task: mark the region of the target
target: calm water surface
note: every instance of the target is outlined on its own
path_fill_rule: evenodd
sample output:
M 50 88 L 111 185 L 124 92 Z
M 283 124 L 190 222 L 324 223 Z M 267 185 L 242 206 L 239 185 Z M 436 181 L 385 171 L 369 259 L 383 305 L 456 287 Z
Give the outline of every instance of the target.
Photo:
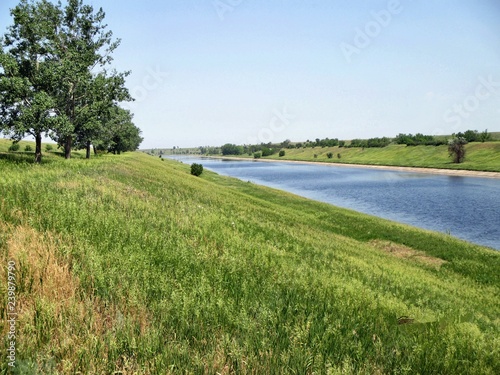
M 243 180 L 284 190 L 309 198 L 423 228 L 447 233 L 460 238 L 500 250 L 500 179 L 447 176 L 398 171 L 278 162 L 239 161 L 186 157 L 175 157 L 186 163 L 201 163 L 206 168 L 223 175 L 235 177 Z

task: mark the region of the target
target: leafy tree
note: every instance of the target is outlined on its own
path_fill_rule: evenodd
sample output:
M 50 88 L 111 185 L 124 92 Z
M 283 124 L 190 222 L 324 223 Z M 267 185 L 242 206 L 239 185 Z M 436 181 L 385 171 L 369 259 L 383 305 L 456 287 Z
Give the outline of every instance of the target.
M 137 150 L 143 139 L 140 135 L 141 133 L 140 129 L 135 126 L 132 121 L 133 115 L 128 111 L 118 106 L 114 106 L 110 108 L 106 118 L 106 122 L 96 148 L 100 150 L 111 152 L 115 154 L 119 154 L 122 152 Z
M 57 21 L 57 32 L 52 35 L 51 42 L 54 53 L 52 57 L 56 67 L 54 71 L 53 94 L 57 101 L 56 106 L 62 125 L 58 129 L 56 136 L 58 143 L 64 147 L 65 157 L 70 159 L 72 145 L 75 138 L 89 132 L 89 128 L 97 128 L 99 123 L 94 117 L 90 121 L 90 126 L 86 121 L 96 113 L 88 114 L 98 109 L 89 110 L 89 88 L 92 96 L 98 94 L 99 81 L 93 80 L 93 72 L 108 65 L 112 60 L 111 55 L 121 42 L 112 40 L 112 32 L 106 30 L 107 25 L 103 23 L 106 14 L 100 8 L 96 13 L 91 5 L 83 5 L 83 0 L 69 0 L 65 8 L 59 3 L 59 17 Z M 84 123 L 88 129 L 81 129 Z M 105 89 L 104 95 L 108 94 Z
M 449 140 L 448 143 L 448 150 L 450 155 L 453 159 L 454 164 L 455 163 L 461 163 L 464 161 L 466 152 L 465 147 L 466 144 L 468 143 L 466 139 L 462 137 L 453 137 L 455 138 Z
M 112 61 L 111 55 L 121 41 L 113 41 L 111 31 L 107 31 L 104 22 L 105 14 L 101 8 L 96 13 L 91 5 L 83 5 L 83 0 L 68 0 L 65 6 L 60 2 L 55 5 L 46 0 L 22 0 L 11 12 L 14 22 L 2 41 L 0 55 L 0 128 L 14 140 L 18 140 L 29 134 L 35 137 L 36 144 L 35 161 L 41 162 L 41 139 L 43 133 L 47 134 L 63 146 L 66 158 L 70 158 L 73 141 L 79 147 L 85 146 L 89 157 L 90 143 L 101 134 L 103 124 L 107 123 L 106 108 L 121 101 L 131 99 L 124 85 L 124 79 L 128 73 L 105 73 L 104 67 Z
M 47 37 L 52 34 L 54 29 L 53 20 L 58 14 L 56 7 L 47 1 L 41 1 L 37 5 L 24 0 L 10 12 L 15 21 L 1 41 L 0 58 L 0 126 L 5 134 L 18 141 L 28 135 L 34 136 L 36 145 L 35 160 L 38 164 L 42 158 L 41 142 L 43 133 L 48 133 L 58 125 L 53 116 L 54 100 L 47 92 L 50 86 L 53 65 L 47 58 L 49 51 L 47 44 Z
M 238 146 L 234 144 L 228 144 L 230 143 L 223 145 L 221 148 L 222 155 L 240 155 L 244 153 L 244 150 L 242 146 Z
M 463 135 L 463 136 L 467 141 L 468 142 L 474 142 L 479 140 L 479 134 L 477 130 L 467 130 Z
M 87 94 L 82 100 L 80 111 L 75 128 L 76 139 L 75 144 L 78 148 L 82 148 L 86 149 L 86 158 L 90 158 L 90 149 L 92 143 L 98 143 L 101 138 L 105 137 L 106 133 L 106 127 L 110 120 L 112 113 L 117 113 L 112 109 L 117 107 L 118 102 L 131 99 L 129 95 L 128 90 L 124 87 L 125 77 L 128 73 L 119 74 L 114 71 L 111 76 L 101 73 L 93 77 L 87 84 Z
M 477 139 L 481 142 L 485 142 L 491 140 L 491 135 L 492 134 L 488 133 L 487 129 L 485 130 L 479 134 L 479 139 Z

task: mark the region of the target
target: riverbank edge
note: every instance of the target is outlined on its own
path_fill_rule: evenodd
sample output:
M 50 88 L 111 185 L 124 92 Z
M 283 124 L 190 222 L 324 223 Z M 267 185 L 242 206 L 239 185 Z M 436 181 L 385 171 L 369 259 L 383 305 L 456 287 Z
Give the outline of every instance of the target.
M 405 172 L 422 173 L 443 175 L 465 177 L 492 178 L 500 179 L 500 172 L 477 171 L 471 170 L 462 170 L 433 168 L 417 167 L 395 166 L 377 165 L 369 164 L 360 164 L 336 163 L 293 160 L 265 159 L 255 159 L 230 156 L 202 156 L 208 158 L 226 160 L 243 160 L 259 162 L 272 162 L 289 163 L 302 164 L 319 165 L 359 168 L 365 168 L 396 171 Z

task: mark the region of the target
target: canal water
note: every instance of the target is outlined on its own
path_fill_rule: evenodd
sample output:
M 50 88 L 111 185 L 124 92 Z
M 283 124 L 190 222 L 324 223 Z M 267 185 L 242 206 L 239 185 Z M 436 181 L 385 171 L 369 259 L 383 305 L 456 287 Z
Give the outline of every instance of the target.
M 251 160 L 239 161 L 178 156 L 173 158 L 188 163 L 201 163 L 206 168 L 220 174 L 287 191 L 305 197 L 422 228 L 447 233 L 465 240 L 500 250 L 500 180 L 491 178 L 462 177 L 366 168 L 279 162 L 262 162 Z

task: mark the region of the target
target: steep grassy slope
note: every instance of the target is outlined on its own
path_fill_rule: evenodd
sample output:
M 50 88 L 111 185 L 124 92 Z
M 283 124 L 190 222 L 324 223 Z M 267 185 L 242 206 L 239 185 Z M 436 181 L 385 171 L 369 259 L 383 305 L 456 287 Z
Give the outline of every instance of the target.
M 423 231 L 206 172 L 199 178 L 189 175 L 189 166 L 133 152 L 119 157 L 105 156 L 90 160 L 64 161 L 52 155 L 43 166 L 0 160 L 0 300 L 7 301 L 7 262 L 16 263 L 16 299 L 18 308 L 16 373 L 110 373 L 115 372 L 147 374 L 180 373 L 250 373 L 267 374 L 290 373 L 449 373 L 500 373 L 500 300 L 500 254 L 444 235 Z M 7 352 L 6 304 L 1 304 L 2 327 L 1 354 Z M 2 357 L 0 373 L 6 373 L 8 366 Z
M 466 161 L 460 164 L 454 164 L 448 154 L 447 146 L 418 146 L 390 145 L 384 148 L 356 148 L 322 147 L 294 149 L 287 149 L 284 157 L 280 157 L 276 154 L 265 158 L 288 160 L 313 161 L 356 164 L 366 164 L 396 166 L 473 170 L 484 171 L 500 171 L 500 142 L 487 142 L 483 143 L 471 143 L 466 146 Z M 326 154 L 333 153 L 333 158 L 329 159 Z

